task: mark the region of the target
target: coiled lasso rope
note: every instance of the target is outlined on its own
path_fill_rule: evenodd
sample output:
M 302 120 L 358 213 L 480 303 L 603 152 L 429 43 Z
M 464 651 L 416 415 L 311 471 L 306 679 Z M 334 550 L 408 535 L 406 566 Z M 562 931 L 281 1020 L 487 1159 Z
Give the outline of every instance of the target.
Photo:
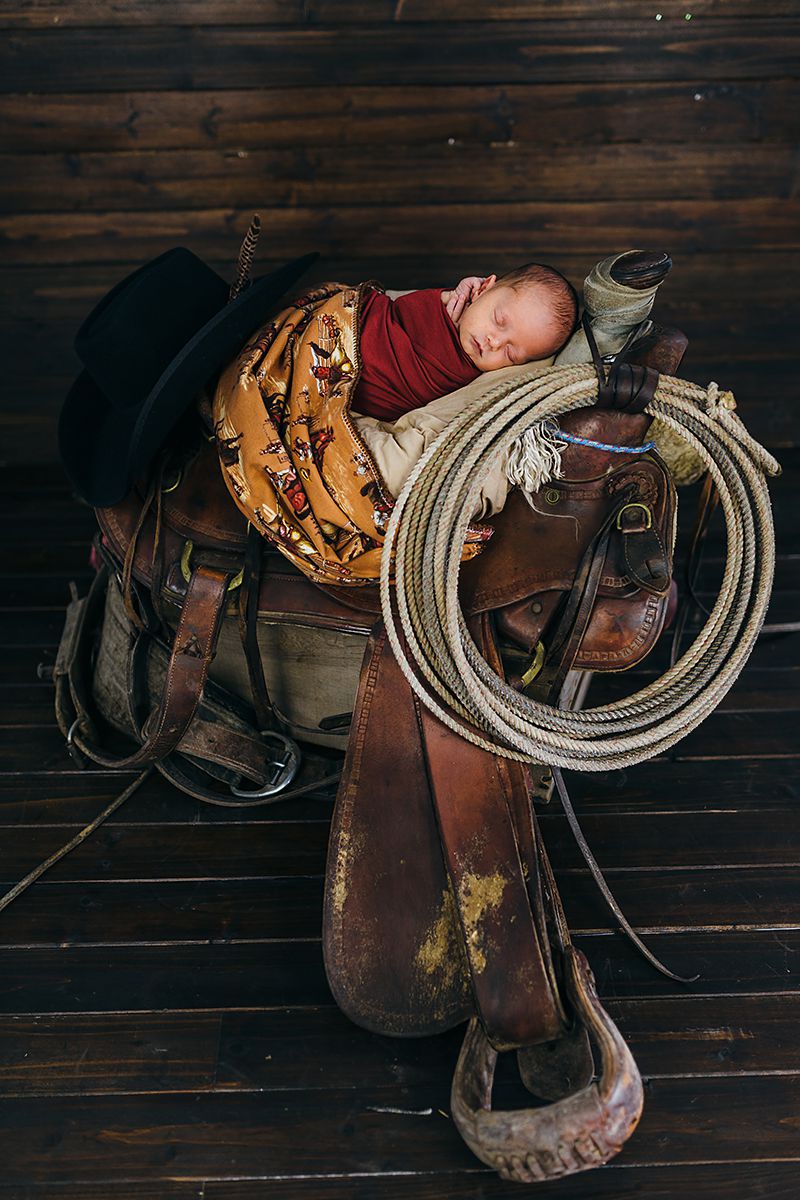
M 685 439 L 704 461 L 718 489 L 727 529 L 727 562 L 718 597 L 706 623 L 688 650 L 663 676 L 625 700 L 579 711 L 561 709 L 530 699 L 504 682 L 483 659 L 466 627 L 457 592 L 462 546 L 482 478 L 528 427 L 596 403 L 598 384 L 593 366 L 580 364 L 521 374 L 512 382 L 504 380 L 452 422 L 416 465 L 398 500 L 386 532 L 380 579 L 383 616 L 398 663 L 421 701 L 458 734 L 483 748 L 512 759 L 586 771 L 599 771 L 632 765 L 661 754 L 699 725 L 718 705 L 745 666 L 764 620 L 774 576 L 775 549 L 771 507 L 764 475 L 780 475 L 780 465 L 748 432 L 734 412 L 731 394 L 663 375 L 646 410 Z M 408 645 L 408 657 L 398 632 L 398 620 Z

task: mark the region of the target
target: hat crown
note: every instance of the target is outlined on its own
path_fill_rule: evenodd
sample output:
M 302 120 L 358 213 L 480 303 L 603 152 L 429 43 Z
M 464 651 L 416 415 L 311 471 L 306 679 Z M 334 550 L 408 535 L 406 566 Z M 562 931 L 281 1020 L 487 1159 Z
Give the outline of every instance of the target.
M 225 306 L 229 292 L 228 286 L 220 276 L 186 248 L 176 247 L 135 271 L 114 287 L 95 307 L 80 327 L 75 339 L 75 348 L 88 372 L 112 405 L 122 407 L 141 404 L 170 363 L 197 331 Z
M 75 344 L 85 369 L 71 387 L 59 416 L 59 445 L 62 462 L 79 495 L 95 506 L 104 507 L 117 503 L 157 451 L 208 380 L 235 355 L 317 256 L 315 252 L 294 260 L 257 279 L 230 303 L 227 283 L 187 249 L 174 248 L 119 282 L 95 307 L 78 331 Z

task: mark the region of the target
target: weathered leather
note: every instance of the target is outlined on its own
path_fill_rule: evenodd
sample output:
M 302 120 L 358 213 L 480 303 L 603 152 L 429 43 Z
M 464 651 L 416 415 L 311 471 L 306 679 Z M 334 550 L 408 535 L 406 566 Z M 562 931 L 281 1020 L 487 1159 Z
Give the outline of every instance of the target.
M 462 1022 L 476 1006 L 493 1044 L 499 1048 L 551 1040 L 564 1028 L 545 929 L 538 923 L 541 911 L 535 838 L 524 776 L 519 764 L 508 763 L 462 741 L 418 704 L 394 657 L 381 621 L 367 646 L 356 705 L 359 718 L 351 732 L 330 838 L 323 919 L 323 949 L 329 982 L 342 1011 L 366 1028 L 402 1035 L 435 1033 Z
M 356 1023 L 372 1031 L 402 1036 L 435 1034 L 464 1020 L 473 1012 L 468 969 L 431 797 L 414 698 L 391 651 L 385 630 L 380 623 L 371 636 L 365 653 L 346 756 L 330 834 L 323 917 L 323 946 L 329 983 L 339 1006 Z
M 94 742 L 91 757 L 102 766 L 119 769 L 131 769 L 166 758 L 181 742 L 195 716 L 202 697 L 210 663 L 214 654 L 230 573 L 213 566 L 200 565 L 194 571 L 173 643 L 162 690 L 142 731 L 143 739 L 141 746 L 131 754 L 120 756 L 106 753 Z M 80 747 L 90 731 L 78 728 L 74 733 L 74 741 Z
M 496 521 L 494 535 L 484 551 L 485 563 L 482 575 L 473 570 L 476 560 L 462 567 L 462 598 L 468 611 L 495 609 L 498 635 L 530 654 L 544 634 L 562 597 L 574 587 L 576 566 L 605 517 L 630 488 L 629 500 L 646 502 L 654 518 L 651 530 L 645 529 L 640 508 L 622 513 L 622 530 L 613 529 L 589 620 L 573 667 L 612 671 L 636 664 L 649 652 L 662 630 L 667 610 L 677 515 L 676 491 L 658 455 L 648 455 L 634 464 L 623 464 L 600 478 L 578 481 L 563 479 L 535 496 L 536 510 L 527 503 L 521 492 L 514 491 Z M 537 548 L 535 561 L 524 560 L 519 549 L 527 545 Z M 546 512 L 548 494 L 556 500 Z
M 493 755 L 460 738 L 425 707 L 420 707 L 421 728 L 431 790 L 470 972 L 475 1009 L 491 1043 L 498 1050 L 553 1041 L 564 1031 L 565 1015 L 560 1004 L 546 931 L 537 919 L 542 910 L 535 831 L 524 770 L 519 763 Z M 493 646 L 487 619 L 471 625 L 474 639 L 489 662 L 502 675 L 502 668 Z
M 103 750 L 107 725 L 140 743 L 144 741 L 142 720 L 155 698 L 163 696 L 172 656 L 169 648 L 145 633 L 133 638 L 119 583 L 104 563 L 97 573 L 87 596 L 78 598 L 74 587 L 54 670 L 56 717 L 71 753 L 82 767 L 87 759 L 116 766 L 126 758 L 111 759 Z M 274 778 L 275 747 L 254 728 L 246 706 L 229 693 L 206 680 L 198 706 L 174 753 L 163 754 L 154 761 L 157 769 L 184 791 L 199 799 L 227 807 L 260 805 L 299 796 L 337 781 L 340 773 L 330 759 L 305 752 L 301 777 L 289 789 L 269 798 L 258 791 Z M 250 779 L 256 786 L 254 797 L 233 799 L 229 791 L 209 790 L 209 776 L 233 788 Z

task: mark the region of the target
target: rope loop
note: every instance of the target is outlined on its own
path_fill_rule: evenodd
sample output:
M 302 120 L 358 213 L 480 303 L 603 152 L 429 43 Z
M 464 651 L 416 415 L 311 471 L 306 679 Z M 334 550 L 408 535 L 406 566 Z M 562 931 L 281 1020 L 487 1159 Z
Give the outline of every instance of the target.
M 763 625 L 772 587 L 775 561 L 774 529 L 765 475 L 780 475 L 780 465 L 749 433 L 734 411 L 733 394 L 662 375 L 645 409 L 689 443 L 706 465 L 718 489 L 727 532 L 727 558 L 719 595 L 704 627 L 683 655 L 662 677 L 626 699 L 575 712 L 543 704 L 515 691 L 486 664 L 469 633 L 457 598 L 461 548 L 483 478 L 513 443 L 535 424 L 596 403 L 599 379 L 590 364 L 527 371 L 494 387 L 450 423 L 417 464 L 398 499 L 387 529 L 381 565 L 381 604 L 387 632 L 399 664 L 415 693 L 448 727 L 480 747 L 512 759 L 586 771 L 601 771 L 632 765 L 663 753 L 695 728 L 715 709 L 740 675 Z

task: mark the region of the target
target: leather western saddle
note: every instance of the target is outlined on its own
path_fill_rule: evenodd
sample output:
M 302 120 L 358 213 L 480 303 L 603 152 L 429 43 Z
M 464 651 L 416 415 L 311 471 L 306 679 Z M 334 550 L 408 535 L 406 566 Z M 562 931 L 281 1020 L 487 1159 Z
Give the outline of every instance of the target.
M 323 945 L 330 987 L 344 1012 L 365 1028 L 397 1036 L 426 1035 L 470 1021 L 451 1093 L 453 1118 L 471 1149 L 506 1178 L 530 1181 L 566 1174 L 606 1162 L 630 1135 L 642 1106 L 641 1080 L 626 1045 L 598 1001 L 587 962 L 573 947 L 531 801 L 550 797 L 549 772 L 495 756 L 459 739 L 418 702 L 394 660 L 383 628 L 377 587 L 319 588 L 273 552 L 234 507 L 223 485 L 213 446 L 202 438 L 185 448 L 178 475 L 166 459 L 121 505 L 99 511 L 101 567 L 89 596 L 71 603 L 55 672 L 57 717 L 73 754 L 125 769 L 154 766 L 191 794 L 218 804 L 267 803 L 314 789 L 339 778 L 326 873 Z M 459 593 L 471 632 L 491 667 L 537 699 L 565 706 L 576 703 L 582 670 L 619 670 L 637 663 L 653 646 L 668 615 L 676 518 L 675 488 L 658 454 L 615 454 L 573 443 L 563 454 L 564 476 L 529 499 L 512 492 L 483 554 L 463 566 Z M 586 439 L 635 446 L 641 443 L 650 417 L 622 408 L 617 411 L 585 410 L 562 420 L 562 428 Z M 490 1110 L 496 1052 L 516 1049 L 523 1083 L 547 1105 L 509 1113 Z M 687 341 L 678 331 L 657 330 L 629 356 L 644 367 L 675 374 Z M 631 370 L 615 394 L 598 365 L 608 405 L 624 405 L 648 378 Z M 136 749 L 115 753 L 102 744 L 113 729 L 134 739 Z M 666 268 L 661 259 L 632 265 L 646 285 Z M 302 684 L 285 679 L 287 661 L 295 661 Z M 298 778 L 294 736 L 306 742 Z M 313 688 L 301 666 L 312 654 Z M 591 1045 L 600 1053 L 597 1083 Z

